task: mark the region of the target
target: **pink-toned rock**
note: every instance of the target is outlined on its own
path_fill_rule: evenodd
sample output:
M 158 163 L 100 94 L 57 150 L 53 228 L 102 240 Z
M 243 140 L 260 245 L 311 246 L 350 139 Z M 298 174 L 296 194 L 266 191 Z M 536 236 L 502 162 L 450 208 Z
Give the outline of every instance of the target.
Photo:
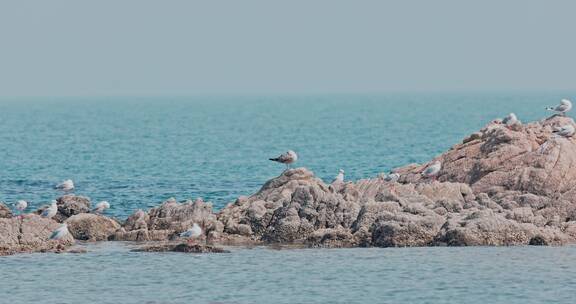
M 180 233 L 190 228 L 196 222 L 203 230 L 202 239 L 206 239 L 207 235 L 213 232 L 221 233 L 224 228 L 212 211 L 212 204 L 198 199 L 194 202 L 189 200 L 182 203 L 177 202 L 175 199 L 169 199 L 157 207 L 153 208 L 146 212 L 138 210 L 128 218 L 122 229 L 115 232 L 110 238 L 111 240 L 128 241 L 162 241 L 177 238 Z
M 27 214 L 21 217 L 15 217 L 7 219 L 0 219 L 0 255 L 5 255 L 17 253 L 42 252 L 59 252 L 64 250 L 73 244 L 74 240 L 72 235 L 68 234 L 64 239 L 57 241 L 49 239 L 53 231 L 61 225 L 53 220 L 43 218 L 35 214 Z
M 13 215 L 11 209 L 7 206 L 4 203 L 0 202 L 0 218 L 11 218 Z
M 70 232 L 76 240 L 99 241 L 108 240 L 109 237 L 121 228 L 120 224 L 114 220 L 104 216 L 95 214 L 83 213 L 81 214 L 73 215 L 66 220 Z

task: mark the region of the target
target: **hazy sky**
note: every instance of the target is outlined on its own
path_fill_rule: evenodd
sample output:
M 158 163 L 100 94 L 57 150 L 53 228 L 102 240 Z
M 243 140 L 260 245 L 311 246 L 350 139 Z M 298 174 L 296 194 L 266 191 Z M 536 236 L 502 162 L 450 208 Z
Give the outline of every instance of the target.
M 193 94 L 363 92 L 429 90 L 514 90 L 521 89 L 548 90 L 576 88 L 576 1 L 529 1 L 525 0 L 471 1 L 313 1 L 246 1 L 145 1 L 141 0 L 85 1 L 0 1 L 0 95 L 170 95 Z

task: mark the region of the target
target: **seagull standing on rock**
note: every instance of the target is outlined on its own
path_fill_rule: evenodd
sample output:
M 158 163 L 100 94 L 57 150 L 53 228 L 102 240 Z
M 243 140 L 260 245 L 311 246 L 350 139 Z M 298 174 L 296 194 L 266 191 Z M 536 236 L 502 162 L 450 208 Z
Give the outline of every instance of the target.
M 287 169 L 289 169 L 291 164 L 297 161 L 298 157 L 296 153 L 294 151 L 290 150 L 285 153 L 275 158 L 270 158 L 269 160 L 281 163 L 286 165 L 287 167 Z
M 27 208 L 28 204 L 27 202 L 23 200 L 18 200 L 15 206 L 15 207 L 19 212 L 21 215 L 26 208 Z
M 507 128 L 511 128 L 513 126 L 521 123 L 517 118 L 517 116 L 513 113 L 511 113 L 503 119 L 502 122 Z
M 200 226 L 196 223 L 194 223 L 192 227 L 185 231 L 181 233 L 180 234 L 179 236 L 184 238 L 188 238 L 189 242 L 200 237 L 202 234 L 202 230 Z
M 422 175 L 427 178 L 431 178 L 434 180 L 436 180 L 436 178 L 441 169 L 442 166 L 440 161 L 434 161 L 432 164 L 427 167 L 426 168 L 423 172 L 422 170 Z
M 104 212 L 104 210 L 108 209 L 110 208 L 110 204 L 106 201 L 102 201 L 98 203 L 97 203 L 93 212 L 96 213 L 100 214 Z
M 339 169 L 339 172 L 333 181 L 332 184 L 337 183 L 343 183 L 344 181 L 344 175 L 345 171 L 343 169 Z
M 56 186 L 56 190 L 57 189 L 67 192 L 74 190 L 74 184 L 72 180 L 68 179 L 69 180 L 65 180 L 61 183 Z
M 565 137 L 572 137 L 576 131 L 574 126 L 570 124 L 559 127 L 555 127 L 555 130 L 552 132 L 555 133 L 557 135 Z
M 572 104 L 570 100 L 566 99 L 562 99 L 560 103 L 560 104 L 555 107 L 549 107 L 545 109 L 547 110 L 557 112 L 565 117 L 566 113 L 572 109 Z
M 53 200 L 50 206 L 44 210 L 41 214 L 42 217 L 51 219 L 52 218 L 56 215 L 58 210 L 57 203 L 55 200 Z
M 50 237 L 51 240 L 60 240 L 62 239 L 69 234 L 69 232 L 68 227 L 66 223 L 63 224 L 58 227 L 58 228 L 53 231 Z
M 391 173 L 387 175 L 386 175 L 384 179 L 389 182 L 397 182 L 399 180 L 400 176 L 400 174 L 398 173 Z

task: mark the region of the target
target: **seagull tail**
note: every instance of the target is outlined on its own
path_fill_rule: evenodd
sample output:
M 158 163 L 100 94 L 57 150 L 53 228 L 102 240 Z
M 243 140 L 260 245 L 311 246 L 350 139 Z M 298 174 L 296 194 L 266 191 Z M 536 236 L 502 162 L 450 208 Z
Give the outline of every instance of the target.
M 549 111 L 554 111 L 554 108 L 552 107 L 546 107 L 545 109 Z
M 268 159 L 271 161 L 275 161 L 278 162 L 279 160 L 279 158 L 272 158 Z

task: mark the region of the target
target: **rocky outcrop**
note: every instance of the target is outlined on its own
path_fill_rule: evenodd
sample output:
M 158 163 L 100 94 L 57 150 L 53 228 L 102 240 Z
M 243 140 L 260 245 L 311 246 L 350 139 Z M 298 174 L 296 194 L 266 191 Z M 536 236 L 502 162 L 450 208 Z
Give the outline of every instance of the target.
M 121 227 L 114 221 L 102 216 L 84 213 L 90 210 L 90 199 L 74 196 L 64 196 L 58 200 L 59 213 L 55 220 L 68 222 L 73 235 L 81 240 L 169 241 L 177 239 L 179 234 L 196 223 L 202 227 L 203 234 L 198 241 L 203 244 L 289 244 L 314 247 L 369 247 L 513 245 L 559 245 L 576 242 L 576 140 L 552 135 L 554 127 L 574 123 L 571 118 L 555 116 L 543 121 L 509 127 L 496 120 L 436 158 L 443 164 L 436 181 L 422 177 L 421 172 L 428 164 L 412 164 L 393 170 L 401 175 L 397 183 L 380 177 L 328 185 L 306 168 L 289 169 L 269 181 L 255 194 L 238 198 L 217 213 L 213 212 L 212 205 L 201 200 L 179 202 L 171 199 L 147 211 L 139 210 L 132 214 Z M 171 243 L 173 247 L 159 246 L 145 251 L 186 251 L 205 250 Z M 20 226 L 15 222 L 10 222 L 14 227 L 3 228 L 9 230 Z
M 0 202 L 0 218 L 11 218 L 12 216 L 12 212 L 10 208 L 4 204 L 5 203 Z
M 101 241 L 108 240 L 108 238 L 121 228 L 120 224 L 114 220 L 104 216 L 95 214 L 81 213 L 82 214 L 77 214 L 70 217 L 65 221 L 68 225 L 68 229 L 75 239 L 79 240 L 94 241 Z
M 328 186 L 304 168 L 289 170 L 265 184 L 259 192 L 249 197 L 241 197 L 218 213 L 218 219 L 224 224 L 224 233 L 248 236 L 254 239 L 274 243 L 306 243 L 312 246 L 378 246 L 382 247 L 451 245 L 456 246 L 481 245 L 557 245 L 575 242 L 576 211 L 576 141 L 551 134 L 555 126 L 575 123 L 570 118 L 555 116 L 542 121 L 508 128 L 496 120 L 437 158 L 444 164 L 436 181 L 425 179 L 420 173 L 427 165 L 414 164 L 394 170 L 402 175 L 398 183 L 387 182 L 382 177 Z
M 196 222 L 202 229 L 204 234 L 201 239 L 210 239 L 219 238 L 223 230 L 222 224 L 217 220 L 216 215 L 212 212 L 212 203 L 207 203 L 199 199 L 195 201 L 187 201 L 180 203 L 173 199 L 166 201 L 159 206 L 151 209 L 147 212 L 140 210 L 137 211 L 128 218 L 122 229 L 121 229 L 111 236 L 111 240 L 132 241 L 162 241 L 176 238 L 182 232 L 187 230 Z
M 49 238 L 54 229 L 58 228 L 60 224 L 53 220 L 43 218 L 35 214 L 28 214 L 21 217 L 5 218 L 0 219 L 0 255 L 5 255 L 17 253 L 34 252 L 61 252 L 73 244 L 74 240 L 72 236 L 68 235 L 65 239 L 57 241 L 51 240 Z
M 89 198 L 82 196 L 78 196 L 70 194 L 69 195 L 65 195 L 57 199 L 58 212 L 53 219 L 61 223 L 71 216 L 83 213 L 89 213 L 91 210 L 91 203 Z M 41 214 L 43 210 L 49 206 L 47 205 L 38 209 L 35 213 L 37 214 Z

